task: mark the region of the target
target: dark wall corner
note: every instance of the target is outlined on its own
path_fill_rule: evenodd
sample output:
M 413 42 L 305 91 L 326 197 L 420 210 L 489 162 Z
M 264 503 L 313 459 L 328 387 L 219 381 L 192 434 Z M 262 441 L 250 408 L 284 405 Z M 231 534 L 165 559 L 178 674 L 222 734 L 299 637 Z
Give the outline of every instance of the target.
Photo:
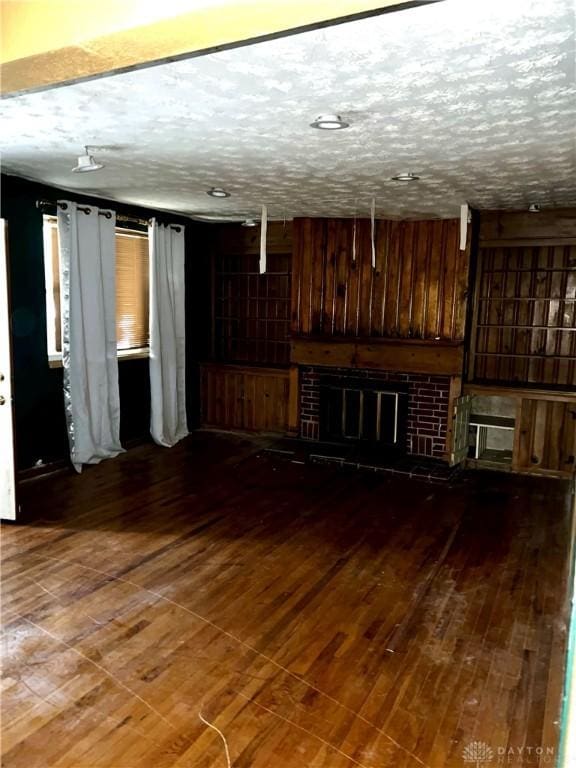
M 62 389 L 62 370 L 48 367 L 43 251 L 42 214 L 35 205 L 38 199 L 56 200 L 63 197 L 87 204 L 110 206 L 120 213 L 146 218 L 154 215 L 186 225 L 186 250 L 187 404 L 190 429 L 199 424 L 198 356 L 202 349 L 202 340 L 194 335 L 208 322 L 203 303 L 210 300 L 204 275 L 196 270 L 195 264 L 202 262 L 204 234 L 211 227 L 176 215 L 166 214 L 60 190 L 16 177 L 2 175 L 2 216 L 8 223 L 8 266 L 11 302 L 16 449 L 17 470 L 29 468 L 38 461 L 51 462 L 68 458 L 68 449 Z M 119 364 L 119 379 L 121 406 L 121 438 L 124 443 L 149 436 L 150 408 L 150 392 L 147 359 L 123 360 Z

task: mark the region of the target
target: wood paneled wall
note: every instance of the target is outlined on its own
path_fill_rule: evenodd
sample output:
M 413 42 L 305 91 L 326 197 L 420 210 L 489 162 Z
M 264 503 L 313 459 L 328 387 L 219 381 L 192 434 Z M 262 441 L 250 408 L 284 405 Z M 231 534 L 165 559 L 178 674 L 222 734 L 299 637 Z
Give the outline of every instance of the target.
M 481 214 L 478 264 L 476 276 L 470 359 L 470 379 L 479 382 L 554 387 L 570 390 L 576 388 L 576 208 L 532 214 L 524 212 L 489 212 Z
M 294 336 L 401 338 L 459 340 L 464 338 L 468 276 L 469 251 L 459 251 L 459 220 L 412 221 L 376 221 L 376 267 L 371 266 L 371 229 L 369 220 L 335 219 L 304 219 L 293 220 L 293 256 L 291 329 Z M 355 260 L 352 254 L 355 228 Z

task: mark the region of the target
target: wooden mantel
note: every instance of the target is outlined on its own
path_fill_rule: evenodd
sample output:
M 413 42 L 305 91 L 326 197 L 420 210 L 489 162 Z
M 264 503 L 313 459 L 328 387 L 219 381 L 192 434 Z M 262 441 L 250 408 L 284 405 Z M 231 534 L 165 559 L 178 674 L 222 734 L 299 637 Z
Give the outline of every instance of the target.
M 397 339 L 337 338 L 323 339 L 308 337 L 293 337 L 291 344 L 291 363 L 300 365 L 382 370 L 401 372 L 461 376 L 463 365 L 464 347 L 462 342 L 410 339 Z

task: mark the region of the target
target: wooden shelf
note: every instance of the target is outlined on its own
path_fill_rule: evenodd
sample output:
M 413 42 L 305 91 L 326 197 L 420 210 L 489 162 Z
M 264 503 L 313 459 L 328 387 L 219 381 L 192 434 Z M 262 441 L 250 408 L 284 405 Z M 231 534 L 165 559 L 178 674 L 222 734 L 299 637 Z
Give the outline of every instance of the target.
M 576 355 L 560 355 L 542 354 L 534 352 L 521 354 L 517 353 L 503 352 L 476 352 L 476 357 L 491 357 L 504 358 L 538 360 L 567 361 L 576 360 Z
M 502 302 L 507 301 L 512 302 L 525 301 L 529 302 L 546 301 L 556 301 L 565 303 L 568 302 L 576 302 L 576 298 L 571 298 L 556 296 L 521 297 L 495 296 L 479 296 L 479 301 L 498 301 Z
M 558 273 L 567 272 L 572 273 L 574 269 L 573 265 L 568 267 L 538 267 L 535 269 L 531 267 L 529 268 L 497 268 L 491 270 L 491 274 L 525 273 L 533 273 L 534 271 L 541 272 L 551 272 Z
M 477 328 L 486 328 L 503 330 L 512 329 L 516 329 L 534 331 L 532 330 L 557 331 L 576 332 L 576 327 L 547 326 L 541 325 L 513 325 L 491 324 L 482 324 L 478 323 Z
M 416 337 L 404 338 L 392 336 L 356 336 L 350 335 L 344 336 L 291 334 L 291 340 L 295 342 L 305 342 L 339 344 L 361 344 L 376 345 L 380 344 L 389 346 L 394 344 L 404 346 L 416 345 L 421 346 L 443 348 L 447 347 L 456 348 L 462 347 L 464 341 L 460 340 L 429 338 L 418 338 Z

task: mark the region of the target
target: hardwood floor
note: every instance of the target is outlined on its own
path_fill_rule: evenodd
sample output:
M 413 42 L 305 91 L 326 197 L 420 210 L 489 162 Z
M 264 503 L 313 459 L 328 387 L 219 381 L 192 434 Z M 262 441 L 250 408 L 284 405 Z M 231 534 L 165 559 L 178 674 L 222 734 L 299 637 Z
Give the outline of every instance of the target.
M 143 446 L 76 476 L 71 473 L 25 484 L 21 500 L 31 523 L 2 528 L 4 649 L 3 744 L 4 768 L 227 768 L 420 768 L 465 767 L 463 751 L 471 741 L 483 741 L 495 752 L 527 746 L 555 750 L 562 681 L 567 599 L 567 568 L 571 523 L 565 482 L 477 472 L 451 488 L 325 466 L 301 465 L 258 453 L 263 441 L 200 431 L 172 450 Z

